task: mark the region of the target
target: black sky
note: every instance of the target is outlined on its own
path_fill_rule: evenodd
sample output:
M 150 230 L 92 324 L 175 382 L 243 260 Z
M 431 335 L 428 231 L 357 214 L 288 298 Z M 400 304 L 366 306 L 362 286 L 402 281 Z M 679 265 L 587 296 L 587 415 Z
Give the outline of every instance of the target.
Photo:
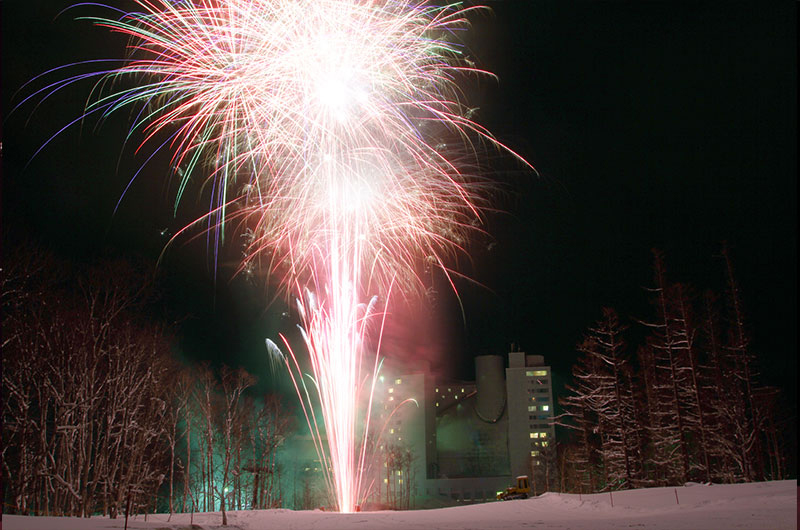
M 498 74 L 499 83 L 484 81 L 470 88 L 478 120 L 537 167 L 539 176 L 522 171 L 506 160 L 491 160 L 492 176 L 503 184 L 496 203 L 505 213 L 488 215 L 487 228 L 496 241 L 473 245 L 473 261 L 460 266 L 485 287 L 460 282 L 466 325 L 454 296 L 441 287 L 433 310 L 444 329 L 442 346 L 459 376 L 468 378 L 470 358 L 477 353 L 505 353 L 513 342 L 528 352 L 543 354 L 559 373 L 567 374 L 575 357 L 574 346 L 607 304 L 626 316 L 647 317 L 647 297 L 641 288 L 650 284 L 651 247 L 665 250 L 670 278 L 721 291 L 724 279 L 718 253 L 723 239 L 731 245 L 765 379 L 796 396 L 797 313 L 796 248 L 796 5 L 792 2 L 574 2 L 540 1 L 490 2 L 494 14 L 476 17 L 467 41 L 479 65 Z M 80 60 L 121 57 L 125 41 L 58 11 L 68 2 L 3 2 L 3 227 L 88 262 L 105 253 L 157 257 L 171 233 L 205 209 L 204 198 L 185 202 L 173 218 L 174 183 L 167 183 L 167 160 L 155 159 L 132 185 L 114 215 L 115 204 L 144 158 L 122 147 L 129 116 L 114 116 L 95 131 L 93 120 L 58 137 L 31 161 L 38 147 L 79 113 L 91 87 L 85 84 L 66 88 L 36 108 L 28 103 L 9 116 L 9 109 L 31 91 L 21 83 L 50 68 Z M 264 311 L 265 293 L 223 267 L 215 285 L 203 242 L 177 242 L 160 266 L 174 314 L 190 314 L 179 326 L 183 356 L 227 360 L 259 373 L 263 355 L 263 338 L 290 326 L 279 303 Z M 237 248 L 232 244 L 225 259 L 234 262 Z

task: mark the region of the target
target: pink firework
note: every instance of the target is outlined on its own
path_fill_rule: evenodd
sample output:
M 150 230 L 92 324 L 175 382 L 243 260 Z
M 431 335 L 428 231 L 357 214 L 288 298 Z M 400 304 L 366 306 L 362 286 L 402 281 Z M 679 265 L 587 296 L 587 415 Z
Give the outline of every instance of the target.
M 483 144 L 507 150 L 471 119 L 460 99 L 459 77 L 489 74 L 470 65 L 454 35 L 466 27 L 469 9 L 456 4 L 440 8 L 426 1 L 388 0 L 137 0 L 140 11 L 94 20 L 96 24 L 130 36 L 130 56 L 123 66 L 102 73 L 97 98 L 86 113 L 106 114 L 130 107 L 139 108 L 135 128 L 143 131 L 145 144 L 166 134 L 176 167 L 186 180 L 206 167 L 217 198 L 209 217 L 222 229 L 231 216 L 254 230 L 246 261 L 265 256 L 273 275 L 286 290 L 299 296 L 316 395 L 319 399 L 327 446 L 317 445 L 339 510 L 349 512 L 366 496 L 364 433 L 368 432 L 370 398 L 377 370 L 377 352 L 366 361 L 364 338 L 371 312 L 361 303 L 376 293 L 387 299 L 393 284 L 404 294 L 418 292 L 422 284 L 417 273 L 421 264 L 445 268 L 450 255 L 460 250 L 467 235 L 480 224 L 483 181 L 461 173 L 450 151 L 437 144 L 442 135 L 458 139 L 462 152 L 476 152 Z M 320 427 L 294 354 L 286 360 L 314 434 Z M 137 80 L 135 88 L 105 92 L 121 76 Z M 76 76 L 46 88 L 53 89 L 87 76 Z

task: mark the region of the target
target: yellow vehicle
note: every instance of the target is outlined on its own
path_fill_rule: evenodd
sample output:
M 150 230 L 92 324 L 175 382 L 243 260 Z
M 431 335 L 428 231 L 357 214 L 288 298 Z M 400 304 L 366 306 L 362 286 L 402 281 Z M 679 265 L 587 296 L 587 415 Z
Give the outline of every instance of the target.
M 529 497 L 530 491 L 528 476 L 523 475 L 516 477 L 517 485 L 509 487 L 504 491 L 498 492 L 496 499 L 506 501 L 504 500 L 524 499 Z

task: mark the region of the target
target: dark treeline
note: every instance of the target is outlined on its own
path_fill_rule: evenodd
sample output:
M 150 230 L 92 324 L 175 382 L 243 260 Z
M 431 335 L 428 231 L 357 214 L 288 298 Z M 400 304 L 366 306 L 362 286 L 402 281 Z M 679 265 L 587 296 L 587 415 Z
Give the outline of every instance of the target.
M 559 400 L 564 412 L 557 420 L 572 431 L 571 441 L 561 445 L 560 472 L 563 491 L 592 492 L 640 487 L 679 485 L 689 482 L 732 482 L 785 479 L 787 471 L 787 441 L 783 436 L 790 418 L 786 418 L 778 390 L 760 383 L 755 352 L 751 346 L 742 298 L 728 250 L 724 247 L 720 261 L 727 286 L 721 296 L 709 290 L 700 294 L 690 285 L 670 281 L 662 252 L 654 251 L 654 284 L 646 290 L 652 310 L 648 319 L 635 319 L 633 326 L 644 326 L 642 343 L 633 345 L 626 343 L 627 328 L 613 308 L 603 308 L 601 318 L 591 327 L 578 347 L 580 355 L 573 369 L 569 395 Z
M 282 502 L 276 453 L 286 434 L 289 417 L 275 396 L 253 397 L 245 391 L 255 383 L 254 378 L 243 370 L 183 366 L 173 358 L 171 333 L 151 315 L 158 314 L 154 287 L 147 273 L 124 261 L 106 261 L 85 272 L 75 272 L 72 266 L 39 249 L 10 248 L 6 245 L 2 278 L 2 437 L 3 500 L 5 513 L 84 516 L 103 513 L 114 517 L 130 512 L 213 511 L 254 508 L 279 506 Z

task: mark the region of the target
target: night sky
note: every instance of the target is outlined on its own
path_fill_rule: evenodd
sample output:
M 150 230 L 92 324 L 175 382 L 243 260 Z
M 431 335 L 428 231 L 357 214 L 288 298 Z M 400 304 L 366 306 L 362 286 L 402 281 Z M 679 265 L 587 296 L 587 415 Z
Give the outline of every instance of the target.
M 457 377 L 470 378 L 473 355 L 508 352 L 513 342 L 526 352 L 544 355 L 557 373 L 567 375 L 575 358 L 575 345 L 604 306 L 614 306 L 623 317 L 649 318 L 645 287 L 651 285 L 651 247 L 665 250 L 670 279 L 722 292 L 724 277 L 719 252 L 723 239 L 730 244 L 764 381 L 782 387 L 794 403 L 797 347 L 796 206 L 796 8 L 794 2 L 574 2 L 540 1 L 490 2 L 494 14 L 474 17 L 474 29 L 465 39 L 479 65 L 499 75 L 499 83 L 486 80 L 466 88 L 478 120 L 538 168 L 538 176 L 494 153 L 486 159 L 486 173 L 498 182 L 495 204 L 502 213 L 488 213 L 486 228 L 494 240 L 476 241 L 457 268 L 481 284 L 457 282 L 466 319 L 441 277 L 434 278 L 435 299 L 427 305 L 416 304 L 402 312 L 408 351 L 431 353 Z M 208 198 L 197 185 L 172 216 L 176 182 L 168 180 L 167 156 L 157 157 L 146 166 L 114 210 L 128 183 L 147 157 L 134 153 L 137 137 L 123 147 L 130 116 L 120 113 L 98 127 L 94 119 L 70 128 L 31 160 L 41 144 L 81 113 L 91 85 L 70 85 L 38 106 L 25 104 L 9 116 L 9 110 L 32 91 L 21 84 L 50 68 L 81 60 L 122 57 L 125 40 L 73 17 L 88 10 L 58 16 L 62 1 L 3 2 L 2 38 L 3 162 L 3 229 L 38 242 L 86 265 L 102 256 L 142 256 L 155 261 L 173 233 L 207 209 Z M 265 375 L 263 339 L 294 326 L 281 299 L 266 306 L 276 293 L 260 281 L 232 275 L 240 253 L 235 237 L 223 250 L 221 266 L 215 275 L 203 236 L 174 241 L 158 268 L 170 314 L 186 316 L 176 326 L 181 357 L 241 364 L 253 373 Z M 263 377 L 263 389 L 276 383 Z

